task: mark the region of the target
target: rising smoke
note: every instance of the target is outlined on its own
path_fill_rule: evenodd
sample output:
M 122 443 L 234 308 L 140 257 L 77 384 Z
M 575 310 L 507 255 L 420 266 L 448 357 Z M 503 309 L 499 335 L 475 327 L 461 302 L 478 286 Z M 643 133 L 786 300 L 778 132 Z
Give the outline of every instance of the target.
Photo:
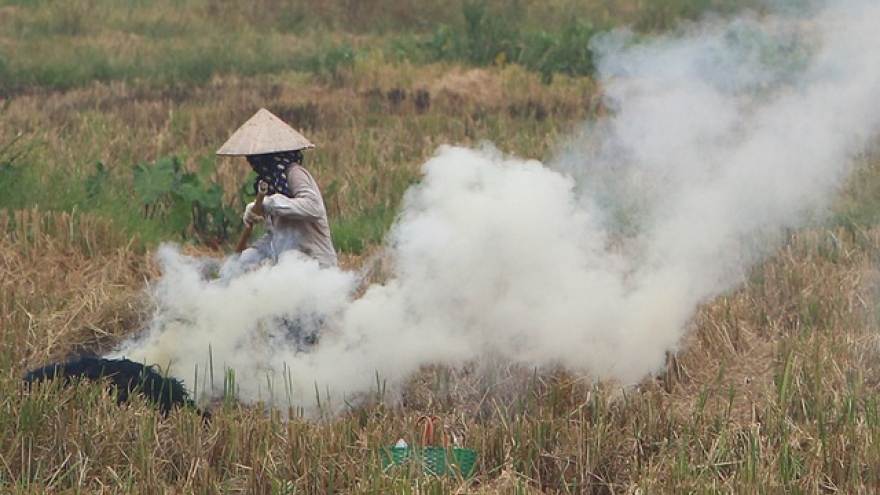
M 632 383 L 663 368 L 666 351 L 675 351 L 697 306 L 740 283 L 747 269 L 775 247 L 780 229 L 795 228 L 821 215 L 852 171 L 853 157 L 878 130 L 880 112 L 880 3 L 873 0 L 842 0 L 821 9 L 781 9 L 779 14 L 707 21 L 684 26 L 675 34 L 647 40 L 622 31 L 597 38 L 594 48 L 610 117 L 586 125 L 545 164 L 508 156 L 489 144 L 478 149 L 444 146 L 424 165 L 422 181 L 405 194 L 401 213 L 386 241 L 394 269 L 389 279 L 355 298 L 356 275 L 338 270 L 319 270 L 316 263 L 292 254 L 269 266 L 223 283 L 202 280 L 202 261 L 184 256 L 169 245 L 159 250 L 165 273 L 153 289 L 160 310 L 142 337 L 113 353 L 169 367 L 171 372 L 208 395 L 223 385 L 224 369 L 233 369 L 242 400 L 273 400 L 310 408 L 316 389 L 340 396 L 372 389 L 377 377 L 397 383 L 425 364 L 458 365 L 493 355 L 525 366 L 561 366 L 590 376 Z M 294 353 L 273 321 L 282 315 L 321 314 L 327 318 L 321 341 L 310 353 Z

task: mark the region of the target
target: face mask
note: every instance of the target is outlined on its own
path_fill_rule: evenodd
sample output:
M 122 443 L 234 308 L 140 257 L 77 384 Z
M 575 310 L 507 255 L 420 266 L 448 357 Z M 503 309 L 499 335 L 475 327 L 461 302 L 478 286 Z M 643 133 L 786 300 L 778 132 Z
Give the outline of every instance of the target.
M 301 162 L 302 157 L 301 152 L 297 151 L 289 152 L 248 156 L 247 159 L 253 170 L 258 174 L 253 184 L 255 195 L 258 189 L 259 181 L 265 181 L 268 185 L 268 195 L 280 193 L 292 198 L 292 193 L 288 187 L 287 171 L 292 164 Z

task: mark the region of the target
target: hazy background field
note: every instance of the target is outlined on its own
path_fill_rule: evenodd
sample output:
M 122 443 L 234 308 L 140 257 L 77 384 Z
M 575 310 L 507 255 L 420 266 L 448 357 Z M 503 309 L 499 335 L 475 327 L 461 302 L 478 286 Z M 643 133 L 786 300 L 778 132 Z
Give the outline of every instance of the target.
M 0 482 L 4 493 L 873 493 L 879 488 L 880 426 L 877 322 L 880 168 L 877 150 L 877 36 L 864 25 L 879 19 L 871 1 L 843 1 L 831 15 L 821 16 L 823 2 L 703 0 L 613 1 L 363 1 L 5 0 L 0 5 L 0 309 L 3 339 L 0 348 Z M 215 414 L 210 425 L 184 410 L 164 420 L 141 402 L 120 409 L 95 386 L 22 392 L 20 377 L 26 369 L 83 352 L 107 353 L 155 321 L 157 304 L 226 300 L 268 288 L 263 277 L 221 297 L 190 279 L 186 259 L 223 259 L 241 232 L 240 211 L 252 194 L 244 160 L 214 157 L 214 151 L 261 106 L 273 111 L 318 144 L 306 161 L 322 187 L 344 271 L 333 280 L 312 276 L 300 265 L 284 266 L 306 283 L 278 282 L 288 292 L 324 294 L 341 316 L 339 336 L 311 359 L 285 364 L 289 379 L 260 378 L 247 354 L 233 372 L 205 373 L 206 348 L 191 363 L 163 360 Z M 469 481 L 382 473 L 376 450 L 403 437 L 415 441 L 414 420 L 428 412 L 466 432 L 466 445 L 479 451 L 477 474 Z M 203 346 L 201 322 L 164 336 L 174 350 Z M 352 387 L 345 397 L 329 387 L 335 378 Z M 227 303 L 219 321 L 236 319 L 236 305 Z M 397 218 L 392 250 L 383 243 Z M 441 236 L 443 222 L 463 228 Z M 413 349 L 394 364 L 394 350 Z M 478 151 L 486 141 L 499 153 Z

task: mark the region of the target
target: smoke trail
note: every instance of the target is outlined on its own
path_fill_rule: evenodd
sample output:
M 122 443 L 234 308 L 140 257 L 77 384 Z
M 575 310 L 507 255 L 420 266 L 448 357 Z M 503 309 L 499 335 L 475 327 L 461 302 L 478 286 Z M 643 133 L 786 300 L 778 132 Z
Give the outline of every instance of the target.
M 403 379 L 423 364 L 457 364 L 491 355 L 528 365 L 560 365 L 595 376 L 631 383 L 662 368 L 665 353 L 676 348 L 697 305 L 740 283 L 744 272 L 770 250 L 780 229 L 797 227 L 821 214 L 852 170 L 852 157 L 878 129 L 880 92 L 880 3 L 844 0 L 820 10 L 688 25 L 675 35 L 644 41 L 620 31 L 596 41 L 600 73 L 611 117 L 584 127 L 549 164 L 509 157 L 487 144 L 478 150 L 444 146 L 424 165 L 422 182 L 408 191 L 388 241 L 395 268 L 390 279 L 355 299 L 352 294 L 357 281 L 351 273 L 318 269 L 315 263 L 293 256 L 224 284 L 201 281 L 199 263 L 166 246 L 159 251 L 166 272 L 155 289 L 162 310 L 144 338 L 121 347 L 117 354 L 170 366 L 174 374 L 186 379 L 198 365 L 204 384 L 209 350 L 214 367 L 232 367 L 243 400 L 266 399 L 270 388 L 275 397 L 308 408 L 318 388 L 338 395 L 369 390 L 377 376 L 392 381 Z M 321 342 L 311 353 L 298 354 L 283 344 L 283 330 L 272 324 L 276 315 L 315 313 L 327 315 Z

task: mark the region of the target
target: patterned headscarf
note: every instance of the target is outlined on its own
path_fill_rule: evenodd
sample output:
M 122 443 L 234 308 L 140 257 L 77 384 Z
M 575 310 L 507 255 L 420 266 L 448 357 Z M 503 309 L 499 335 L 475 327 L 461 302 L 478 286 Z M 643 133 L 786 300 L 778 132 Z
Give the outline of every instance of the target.
M 265 181 L 268 185 L 268 194 L 281 193 L 292 198 L 292 193 L 289 188 L 287 174 L 290 166 L 294 163 L 302 163 L 302 152 L 297 150 L 297 151 L 247 156 L 247 160 L 253 170 L 258 174 L 253 184 L 255 195 L 257 191 L 260 181 Z

